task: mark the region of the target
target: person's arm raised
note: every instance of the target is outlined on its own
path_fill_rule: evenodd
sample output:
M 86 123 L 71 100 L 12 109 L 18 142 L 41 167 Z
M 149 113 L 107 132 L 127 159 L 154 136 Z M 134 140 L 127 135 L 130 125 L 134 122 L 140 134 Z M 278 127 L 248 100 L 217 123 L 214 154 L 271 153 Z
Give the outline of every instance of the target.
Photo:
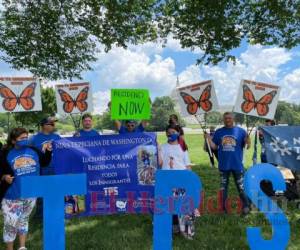
M 148 125 L 148 121 L 146 120 L 142 120 L 140 124 L 144 127 L 142 128 L 146 128 Z
M 148 120 L 142 120 L 140 124 L 144 127 L 142 128 L 146 128 L 148 126 L 149 122 Z M 152 106 L 152 102 L 150 96 L 149 99 L 150 106 Z
M 118 120 L 114 120 L 115 128 L 116 126 L 117 131 L 119 131 L 122 125 L 122 123 Z

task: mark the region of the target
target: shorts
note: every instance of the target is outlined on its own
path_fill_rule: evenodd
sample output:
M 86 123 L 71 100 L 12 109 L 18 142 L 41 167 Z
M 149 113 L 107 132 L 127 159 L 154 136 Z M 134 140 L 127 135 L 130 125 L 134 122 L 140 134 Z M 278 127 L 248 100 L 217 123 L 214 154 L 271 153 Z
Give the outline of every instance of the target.
M 36 199 L 19 199 L 13 200 L 3 199 L 2 204 L 2 209 L 4 220 L 3 239 L 5 243 L 9 242 L 13 242 L 16 238 L 17 234 L 26 235 L 28 232 L 29 217 L 36 203 Z

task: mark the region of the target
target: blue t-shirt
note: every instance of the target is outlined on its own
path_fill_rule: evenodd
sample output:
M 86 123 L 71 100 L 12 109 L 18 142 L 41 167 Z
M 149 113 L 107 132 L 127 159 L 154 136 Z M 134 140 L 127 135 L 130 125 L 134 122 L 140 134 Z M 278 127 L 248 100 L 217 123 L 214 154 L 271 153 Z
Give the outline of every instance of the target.
M 139 124 L 133 131 L 129 132 L 127 128 L 125 128 L 127 127 L 122 125 L 119 130 L 119 134 L 135 133 L 138 132 L 144 132 L 144 128 L 142 124 Z
M 20 182 L 20 178 L 23 176 L 30 176 L 39 175 L 40 171 L 39 158 L 37 153 L 32 149 L 28 147 L 23 147 L 25 148 L 17 149 L 13 149 L 9 152 L 7 156 L 7 160 L 10 166 L 14 173 L 14 180 L 12 184 L 7 191 L 5 195 L 5 199 L 13 200 L 16 199 L 20 198 L 20 188 L 19 184 Z
M 238 171 L 243 171 L 243 149 L 245 145 L 245 139 L 247 135 L 246 131 L 239 127 L 228 128 L 224 127 L 217 130 L 216 131 L 213 137 L 213 141 L 218 147 L 218 153 L 219 171 L 227 171 L 231 170 Z
M 61 139 L 61 138 L 58 134 L 54 133 L 49 134 L 45 134 L 41 132 L 39 132 L 30 139 L 30 144 L 35 147 L 41 151 L 42 151 L 42 148 L 45 143 L 53 142 L 53 141 Z M 43 167 L 41 170 L 41 174 L 43 175 L 47 175 L 54 174 L 53 166 L 52 165 L 52 160 L 49 165 L 47 167 Z
M 75 135 L 76 136 L 82 137 L 86 137 L 99 136 L 100 134 L 99 132 L 94 129 L 90 130 L 91 131 L 86 131 L 82 129 L 78 131 Z

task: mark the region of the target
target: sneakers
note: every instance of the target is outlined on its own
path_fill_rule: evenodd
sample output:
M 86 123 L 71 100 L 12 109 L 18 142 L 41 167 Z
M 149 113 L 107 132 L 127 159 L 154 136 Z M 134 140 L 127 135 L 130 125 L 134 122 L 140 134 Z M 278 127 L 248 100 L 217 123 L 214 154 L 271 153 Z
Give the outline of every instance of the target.
M 17 250 L 27 250 L 27 248 L 26 247 L 22 247 Z

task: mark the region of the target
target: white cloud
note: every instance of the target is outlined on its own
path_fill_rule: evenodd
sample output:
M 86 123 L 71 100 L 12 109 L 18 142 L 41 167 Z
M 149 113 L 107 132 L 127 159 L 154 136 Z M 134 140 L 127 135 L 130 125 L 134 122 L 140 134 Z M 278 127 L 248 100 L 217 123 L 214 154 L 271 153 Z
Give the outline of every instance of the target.
M 201 81 L 200 70 L 199 66 L 195 65 L 189 65 L 185 70 L 180 73 L 178 77 L 179 79 L 180 85 L 182 86 L 194 83 Z
M 299 105 L 300 101 L 300 67 L 289 74 L 285 76 L 281 82 L 282 82 L 282 86 L 281 99 L 291 102 L 298 103 Z
M 196 48 L 192 50 L 189 48 L 182 48 L 182 47 L 179 40 L 175 39 L 170 35 L 169 35 L 167 39 L 167 44 L 166 42 L 165 48 L 167 48 L 173 51 L 178 52 L 190 52 L 196 54 L 201 54 L 204 52 L 201 49 L 197 48 Z
M 93 113 L 97 114 L 101 114 L 105 111 L 106 111 L 108 103 L 109 103 L 110 99 L 110 90 L 106 90 L 108 91 L 98 91 L 93 93 L 93 105 L 94 111 Z
M 97 83 L 102 90 L 124 87 L 133 88 L 148 88 L 151 92 L 158 93 L 162 95 L 167 94 L 170 89 L 175 85 L 176 80 L 175 71 L 175 63 L 173 59 L 169 58 L 164 59 L 159 55 L 154 55 L 154 59 L 152 59 L 146 54 L 142 52 L 137 52 L 130 50 L 125 50 L 121 48 L 115 48 L 108 53 L 102 53 L 94 67 L 94 72 L 96 73 Z
M 132 45 L 128 46 L 128 49 L 132 51 L 132 52 L 141 53 L 145 54 L 149 56 L 151 55 L 160 54 L 162 53 L 164 48 L 163 48 L 161 43 L 157 42 L 146 42 L 146 43 L 138 45 Z

